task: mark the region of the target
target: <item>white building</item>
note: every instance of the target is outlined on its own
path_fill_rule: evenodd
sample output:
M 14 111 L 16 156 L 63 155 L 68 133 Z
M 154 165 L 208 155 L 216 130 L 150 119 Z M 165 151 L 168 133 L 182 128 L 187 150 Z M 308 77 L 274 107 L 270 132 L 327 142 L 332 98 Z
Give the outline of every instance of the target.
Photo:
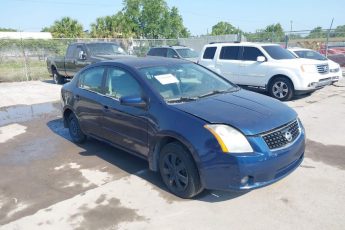
M 52 39 L 52 36 L 50 32 L 0 32 L 0 39 Z

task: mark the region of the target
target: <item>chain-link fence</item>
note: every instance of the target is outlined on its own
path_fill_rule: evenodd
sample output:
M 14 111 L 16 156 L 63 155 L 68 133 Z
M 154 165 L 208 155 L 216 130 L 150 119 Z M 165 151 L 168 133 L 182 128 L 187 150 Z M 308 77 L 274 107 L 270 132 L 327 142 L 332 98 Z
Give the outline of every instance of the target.
M 237 35 L 205 36 L 177 39 L 83 39 L 49 39 L 45 40 L 39 39 L 0 39 L 0 82 L 9 81 L 17 81 L 40 80 L 49 78 L 46 63 L 47 56 L 63 56 L 69 44 L 75 42 L 87 42 L 102 41 L 115 42 L 121 46 L 128 54 L 139 56 L 145 56 L 150 47 L 180 45 L 184 45 L 200 51 L 204 45 L 213 42 L 224 42 L 245 41 L 254 42 L 277 43 L 282 45 L 282 47 L 301 47 L 313 49 L 325 54 L 327 49 L 329 57 L 336 57 L 342 65 L 345 65 L 345 37 L 335 33 L 328 34 L 324 32 L 317 35 L 310 36 L 310 31 L 300 31 L 296 32 L 289 32 L 277 34 L 273 33 L 257 33 Z M 328 47 L 326 44 L 327 40 L 327 36 L 329 36 Z
M 74 42 L 94 42 L 99 41 L 114 42 L 120 45 L 128 54 L 138 56 L 145 56 L 150 47 L 164 46 L 183 45 L 191 47 L 198 51 L 200 51 L 204 45 L 210 42 L 223 41 L 229 41 L 231 42 L 237 40 L 237 35 L 227 35 L 223 36 L 206 36 L 183 39 L 50 39 L 46 40 L 38 39 L 0 39 L 0 82 L 9 81 L 17 81 L 40 80 L 49 78 L 46 63 L 47 56 L 61 56 L 65 55 L 68 45 Z

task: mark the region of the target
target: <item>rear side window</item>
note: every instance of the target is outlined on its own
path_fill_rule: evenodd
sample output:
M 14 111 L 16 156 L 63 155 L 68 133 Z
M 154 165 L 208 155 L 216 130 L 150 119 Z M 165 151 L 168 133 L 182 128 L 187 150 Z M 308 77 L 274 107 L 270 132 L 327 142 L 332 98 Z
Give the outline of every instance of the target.
M 239 46 L 224 46 L 226 47 L 222 47 L 220 55 L 220 59 L 229 60 L 238 60 L 238 56 L 240 48 Z
M 264 56 L 262 52 L 257 48 L 255 47 L 243 47 L 243 55 L 242 60 L 249 61 L 256 61 L 258 56 Z
M 217 47 L 207 47 L 205 50 L 204 54 L 203 55 L 203 59 L 213 59 L 216 51 Z
M 147 55 L 150 56 L 159 56 L 166 57 L 166 55 L 167 49 L 165 48 L 154 48 L 150 49 L 150 50 Z
M 102 84 L 104 71 L 104 67 L 96 67 L 87 70 L 83 72 L 79 78 L 78 87 L 88 90 L 100 93 L 102 92 Z

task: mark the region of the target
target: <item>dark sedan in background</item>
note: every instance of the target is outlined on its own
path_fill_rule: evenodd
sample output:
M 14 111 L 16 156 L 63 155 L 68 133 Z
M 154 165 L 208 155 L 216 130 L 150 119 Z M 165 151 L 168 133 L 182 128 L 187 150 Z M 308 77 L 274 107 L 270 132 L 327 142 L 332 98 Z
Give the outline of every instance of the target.
M 219 75 L 199 65 L 183 60 L 146 57 L 100 62 L 89 66 L 81 70 L 70 83 L 63 85 L 62 92 L 63 114 L 65 126 L 69 128 L 72 139 L 80 143 L 90 136 L 149 160 L 149 169 L 160 172 L 162 179 L 170 191 L 176 195 L 185 198 L 193 197 L 204 189 L 237 190 L 258 188 L 272 183 L 282 178 L 294 170 L 303 160 L 305 145 L 305 136 L 303 127 L 295 111 L 277 100 L 256 93 L 243 90 Z

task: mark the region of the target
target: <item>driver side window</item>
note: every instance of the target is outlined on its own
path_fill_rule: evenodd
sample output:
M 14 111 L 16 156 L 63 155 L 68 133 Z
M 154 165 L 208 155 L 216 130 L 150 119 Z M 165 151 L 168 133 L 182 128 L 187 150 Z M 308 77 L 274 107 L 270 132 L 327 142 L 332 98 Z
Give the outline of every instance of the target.
M 142 92 L 141 88 L 139 84 L 133 76 L 127 72 L 121 69 L 117 68 L 109 68 L 108 71 L 106 82 L 106 95 L 118 99 L 121 97 L 126 96 L 140 96 Z

